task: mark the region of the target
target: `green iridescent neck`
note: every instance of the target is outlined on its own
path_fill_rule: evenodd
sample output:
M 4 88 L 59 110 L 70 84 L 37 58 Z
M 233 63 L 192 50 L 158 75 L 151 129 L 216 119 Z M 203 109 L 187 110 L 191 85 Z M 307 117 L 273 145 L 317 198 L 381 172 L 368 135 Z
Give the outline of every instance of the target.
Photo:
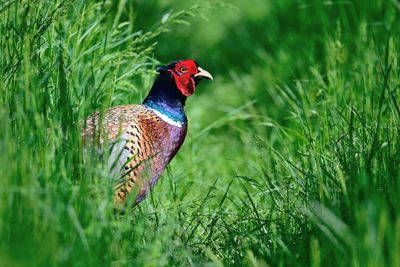
M 169 118 L 180 123 L 185 124 L 187 123 L 187 118 L 184 111 L 184 107 L 186 99 L 176 87 L 172 77 L 169 73 L 165 73 L 158 76 L 151 89 L 148 95 L 143 102 L 144 105 L 150 108 L 154 109 L 163 114 Z

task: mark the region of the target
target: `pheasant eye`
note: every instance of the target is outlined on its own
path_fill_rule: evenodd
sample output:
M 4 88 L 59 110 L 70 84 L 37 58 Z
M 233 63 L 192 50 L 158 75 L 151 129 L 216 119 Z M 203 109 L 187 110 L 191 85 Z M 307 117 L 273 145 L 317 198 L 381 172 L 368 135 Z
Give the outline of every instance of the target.
M 183 66 L 179 68 L 179 72 L 184 73 L 188 72 L 187 71 L 187 67 Z

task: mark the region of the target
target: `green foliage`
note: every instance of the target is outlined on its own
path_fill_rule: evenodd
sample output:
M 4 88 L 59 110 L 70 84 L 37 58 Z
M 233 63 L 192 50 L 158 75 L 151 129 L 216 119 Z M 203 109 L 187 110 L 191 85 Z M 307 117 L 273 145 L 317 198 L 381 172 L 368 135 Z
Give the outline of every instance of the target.
M 400 9 L 397 1 L 274 1 L 254 0 L 251 4 L 240 0 L 197 4 L 193 1 L 172 4 L 165 1 L 27 1 L 0 1 L 0 177 L 0 266 L 169 266 L 196 265 L 225 266 L 400 266 L 400 260 L 400 84 Z M 92 112 L 120 104 L 137 103 L 145 96 L 156 74 L 154 68 L 158 63 L 193 57 L 216 78 L 214 83 L 202 83 L 194 96 L 188 100 L 189 133 L 183 147 L 149 197 L 136 208 L 116 212 L 112 203 L 112 185 L 102 160 L 84 151 L 80 135 L 80 121 Z

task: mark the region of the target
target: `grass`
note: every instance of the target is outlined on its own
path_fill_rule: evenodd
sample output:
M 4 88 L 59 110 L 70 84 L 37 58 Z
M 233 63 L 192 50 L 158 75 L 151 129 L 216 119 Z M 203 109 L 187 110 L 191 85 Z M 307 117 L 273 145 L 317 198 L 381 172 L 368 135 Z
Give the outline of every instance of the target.
M 171 4 L 161 1 L 19 1 L 5 0 L 0 3 L 0 167 L 0 266 L 337 266 L 400 266 L 400 260 L 400 101 L 400 47 L 399 6 L 397 1 L 254 1 L 252 5 L 239 1 L 197 4 L 193 1 Z M 99 159 L 83 152 L 78 122 L 96 110 L 104 110 L 115 105 L 141 102 L 156 75 L 155 65 L 182 58 L 194 58 L 216 78 L 214 83 L 203 83 L 188 101 L 189 132 L 184 145 L 149 197 L 133 210 L 127 207 L 123 215 L 114 211 L 112 201 L 112 182 L 107 179 L 106 165 Z

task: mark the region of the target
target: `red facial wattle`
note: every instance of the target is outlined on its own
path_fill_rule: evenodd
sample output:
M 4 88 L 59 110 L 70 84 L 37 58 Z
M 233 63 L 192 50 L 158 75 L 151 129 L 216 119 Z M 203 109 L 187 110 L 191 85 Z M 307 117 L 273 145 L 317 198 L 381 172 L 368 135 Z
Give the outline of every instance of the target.
M 196 88 L 196 84 L 194 80 L 193 76 L 198 73 L 197 66 L 196 62 L 193 60 L 186 60 L 176 63 L 176 64 L 173 69 L 170 70 L 174 77 L 175 82 L 178 89 L 183 95 L 187 97 L 193 94 Z
M 156 70 L 161 73 L 165 72 L 169 72 L 173 77 L 175 84 L 177 88 L 183 95 L 187 97 L 192 95 L 195 91 L 197 83 L 203 78 L 213 80 L 213 78 L 210 73 L 199 67 L 195 61 L 190 59 L 188 60 L 181 61 L 162 67 L 160 67 Z
M 171 70 L 169 71 L 173 74 L 176 85 L 183 95 L 188 97 L 189 96 L 193 94 L 195 90 L 195 82 L 191 74 L 187 73 L 179 75 L 173 71 Z

